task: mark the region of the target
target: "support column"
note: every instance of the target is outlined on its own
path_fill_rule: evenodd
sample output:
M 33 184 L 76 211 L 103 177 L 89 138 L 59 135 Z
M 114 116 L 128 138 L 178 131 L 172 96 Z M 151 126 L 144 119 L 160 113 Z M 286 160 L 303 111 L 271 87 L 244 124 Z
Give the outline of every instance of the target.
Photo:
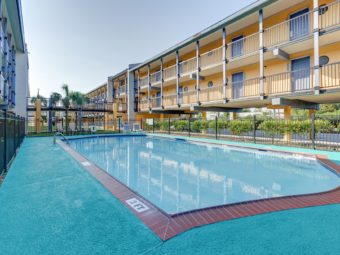
M 41 101 L 38 97 L 35 102 L 35 109 L 36 107 L 35 116 L 35 124 L 36 132 L 38 135 L 41 131 Z
M 319 36 L 320 32 L 319 25 L 319 5 L 318 0 L 313 0 L 313 10 L 314 8 L 313 15 L 313 20 L 314 28 L 313 26 L 314 44 L 314 90 L 315 94 L 319 94 L 320 92 L 320 66 L 319 57 L 320 59 L 319 52 Z
M 230 120 L 236 120 L 237 118 L 237 113 L 235 112 L 231 112 L 230 116 Z
M 7 71 L 8 65 L 7 67 L 8 51 L 8 31 L 7 18 L 3 18 L 3 32 L 4 38 L 3 36 L 4 54 L 4 61 L 2 64 L 2 72 L 4 80 L 3 95 L 4 95 L 3 98 L 5 102 L 8 102 L 8 84 L 7 75 L 8 77 Z
M 223 28 L 222 32 L 223 46 L 223 81 L 223 96 L 226 104 L 227 102 L 227 88 L 228 84 L 227 73 L 227 61 L 228 63 L 226 51 L 227 51 L 226 32 L 226 28 Z
M 292 108 L 290 106 L 286 106 L 285 108 L 284 106 L 284 120 L 287 121 L 291 120 L 292 114 Z M 284 135 L 284 139 L 286 142 L 290 142 L 292 138 L 291 134 L 287 132 L 286 131 Z
M 151 111 L 150 102 L 151 101 L 150 94 L 151 81 L 150 76 L 150 64 L 148 64 L 148 98 L 149 108 Z
M 141 97 L 140 92 L 140 72 L 138 69 L 137 73 L 137 77 L 138 75 L 137 80 L 137 88 L 138 92 L 137 105 L 137 111 L 140 112 L 140 95 Z
M 113 127 L 113 131 L 115 131 L 119 129 L 118 125 L 117 127 L 118 123 L 118 107 L 117 102 L 114 102 L 113 105 L 113 120 L 114 122 Z
M 196 77 L 196 88 L 197 104 L 200 105 L 200 73 L 201 70 L 200 65 L 200 46 L 199 41 L 196 41 L 196 60 L 197 64 Z
M 161 65 L 160 71 L 161 77 L 160 76 L 161 82 L 161 97 L 160 102 L 162 109 L 164 109 L 163 100 L 163 96 L 164 98 L 163 93 L 164 82 L 163 71 L 164 71 L 163 68 L 163 58 L 160 59 Z
M 260 10 L 259 11 L 259 56 L 260 74 L 260 96 L 261 100 L 264 100 L 265 93 L 264 88 L 264 83 L 265 79 L 264 72 L 264 38 L 263 19 L 263 9 L 262 9 Z
M 180 107 L 179 102 L 179 86 L 180 78 L 179 61 L 179 51 L 176 51 L 176 101 L 178 106 Z

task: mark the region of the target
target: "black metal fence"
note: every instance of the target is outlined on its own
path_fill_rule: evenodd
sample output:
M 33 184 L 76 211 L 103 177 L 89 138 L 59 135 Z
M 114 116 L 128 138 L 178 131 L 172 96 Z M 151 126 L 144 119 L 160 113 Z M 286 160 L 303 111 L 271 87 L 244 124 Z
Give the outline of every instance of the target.
M 285 146 L 290 146 L 326 150 L 333 150 L 340 151 L 340 116 L 316 116 L 314 115 L 310 117 L 294 117 L 288 120 L 261 116 L 256 116 L 239 119 L 231 120 L 224 117 L 217 117 L 210 120 L 195 118 L 186 118 L 148 119 L 144 119 L 136 121 L 128 121 L 118 120 L 116 124 L 119 132 L 140 131 L 152 133 L 168 134 L 173 135 L 197 137 L 235 141 L 250 143 L 269 144 Z
M 24 138 L 25 134 L 25 119 L 10 113 L 0 111 L 0 170 L 0 175 L 7 170 L 8 166 L 16 154 L 18 148 L 21 144 Z

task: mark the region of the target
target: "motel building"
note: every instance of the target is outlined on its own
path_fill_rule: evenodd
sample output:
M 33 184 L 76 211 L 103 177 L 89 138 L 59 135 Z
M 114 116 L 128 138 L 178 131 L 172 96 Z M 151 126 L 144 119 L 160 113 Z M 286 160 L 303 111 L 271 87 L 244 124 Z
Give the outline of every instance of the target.
M 21 6 L 21 2 L 18 0 L 0 0 L 0 11 L 1 15 L 0 30 L 0 50 L 1 54 L 0 63 L 1 67 L 0 76 L 0 110 L 6 111 L 8 113 L 12 113 L 19 116 L 27 118 L 27 98 L 29 95 L 28 70 L 29 67 L 28 62 L 28 53 L 24 33 Z
M 285 118 L 290 118 L 292 108 L 309 109 L 311 114 L 320 104 L 340 102 L 340 2 L 328 0 L 264 0 L 258 1 L 163 52 L 139 64 L 131 65 L 124 71 L 108 78 L 107 96 L 116 102 L 114 117 L 132 121 L 142 118 L 160 118 L 200 112 L 205 116 L 207 112 L 231 112 L 233 117 L 244 108 L 281 109 Z

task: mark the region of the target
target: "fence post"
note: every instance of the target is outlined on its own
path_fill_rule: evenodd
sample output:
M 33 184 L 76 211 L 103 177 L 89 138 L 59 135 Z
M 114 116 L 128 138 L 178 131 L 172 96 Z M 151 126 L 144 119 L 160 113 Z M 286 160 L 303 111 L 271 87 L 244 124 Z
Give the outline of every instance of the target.
M 313 112 L 312 115 L 312 125 L 311 130 L 312 128 L 312 135 L 311 133 L 312 139 L 312 147 L 315 151 L 315 112 Z
M 191 135 L 191 119 L 189 115 L 188 124 L 188 132 L 190 138 Z
M 218 118 L 219 117 L 215 116 L 215 135 L 217 141 L 218 139 Z
M 170 136 L 170 129 L 171 129 L 170 125 L 171 123 L 170 118 L 168 118 L 168 133 Z
M 141 130 L 143 130 L 144 132 L 143 127 L 143 118 L 141 118 L 140 122 L 140 126 Z
M 155 119 L 153 117 L 152 122 L 152 131 L 154 135 L 154 128 L 155 124 L 154 126 L 155 122 Z
M 8 125 L 7 120 L 7 112 L 5 109 L 4 114 L 4 152 L 3 156 L 4 166 L 4 172 L 6 172 L 7 168 L 7 123 Z
M 254 115 L 253 118 L 253 143 L 256 143 L 256 115 Z
M 120 118 L 118 118 L 118 130 L 120 134 L 121 132 L 120 128 L 121 124 Z

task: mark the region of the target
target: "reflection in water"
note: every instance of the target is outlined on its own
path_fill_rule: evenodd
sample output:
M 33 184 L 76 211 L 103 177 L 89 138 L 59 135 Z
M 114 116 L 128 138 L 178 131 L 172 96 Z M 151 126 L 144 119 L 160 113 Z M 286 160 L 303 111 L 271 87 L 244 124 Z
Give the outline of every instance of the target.
M 116 178 L 168 213 L 175 213 L 218 205 L 289 195 L 313 193 L 329 190 L 338 187 L 340 179 L 332 172 L 320 165 L 317 161 L 299 156 L 235 149 L 228 147 L 201 144 L 157 138 L 135 136 L 137 137 L 128 137 L 91 138 L 70 141 L 70 145 L 83 155 Z

